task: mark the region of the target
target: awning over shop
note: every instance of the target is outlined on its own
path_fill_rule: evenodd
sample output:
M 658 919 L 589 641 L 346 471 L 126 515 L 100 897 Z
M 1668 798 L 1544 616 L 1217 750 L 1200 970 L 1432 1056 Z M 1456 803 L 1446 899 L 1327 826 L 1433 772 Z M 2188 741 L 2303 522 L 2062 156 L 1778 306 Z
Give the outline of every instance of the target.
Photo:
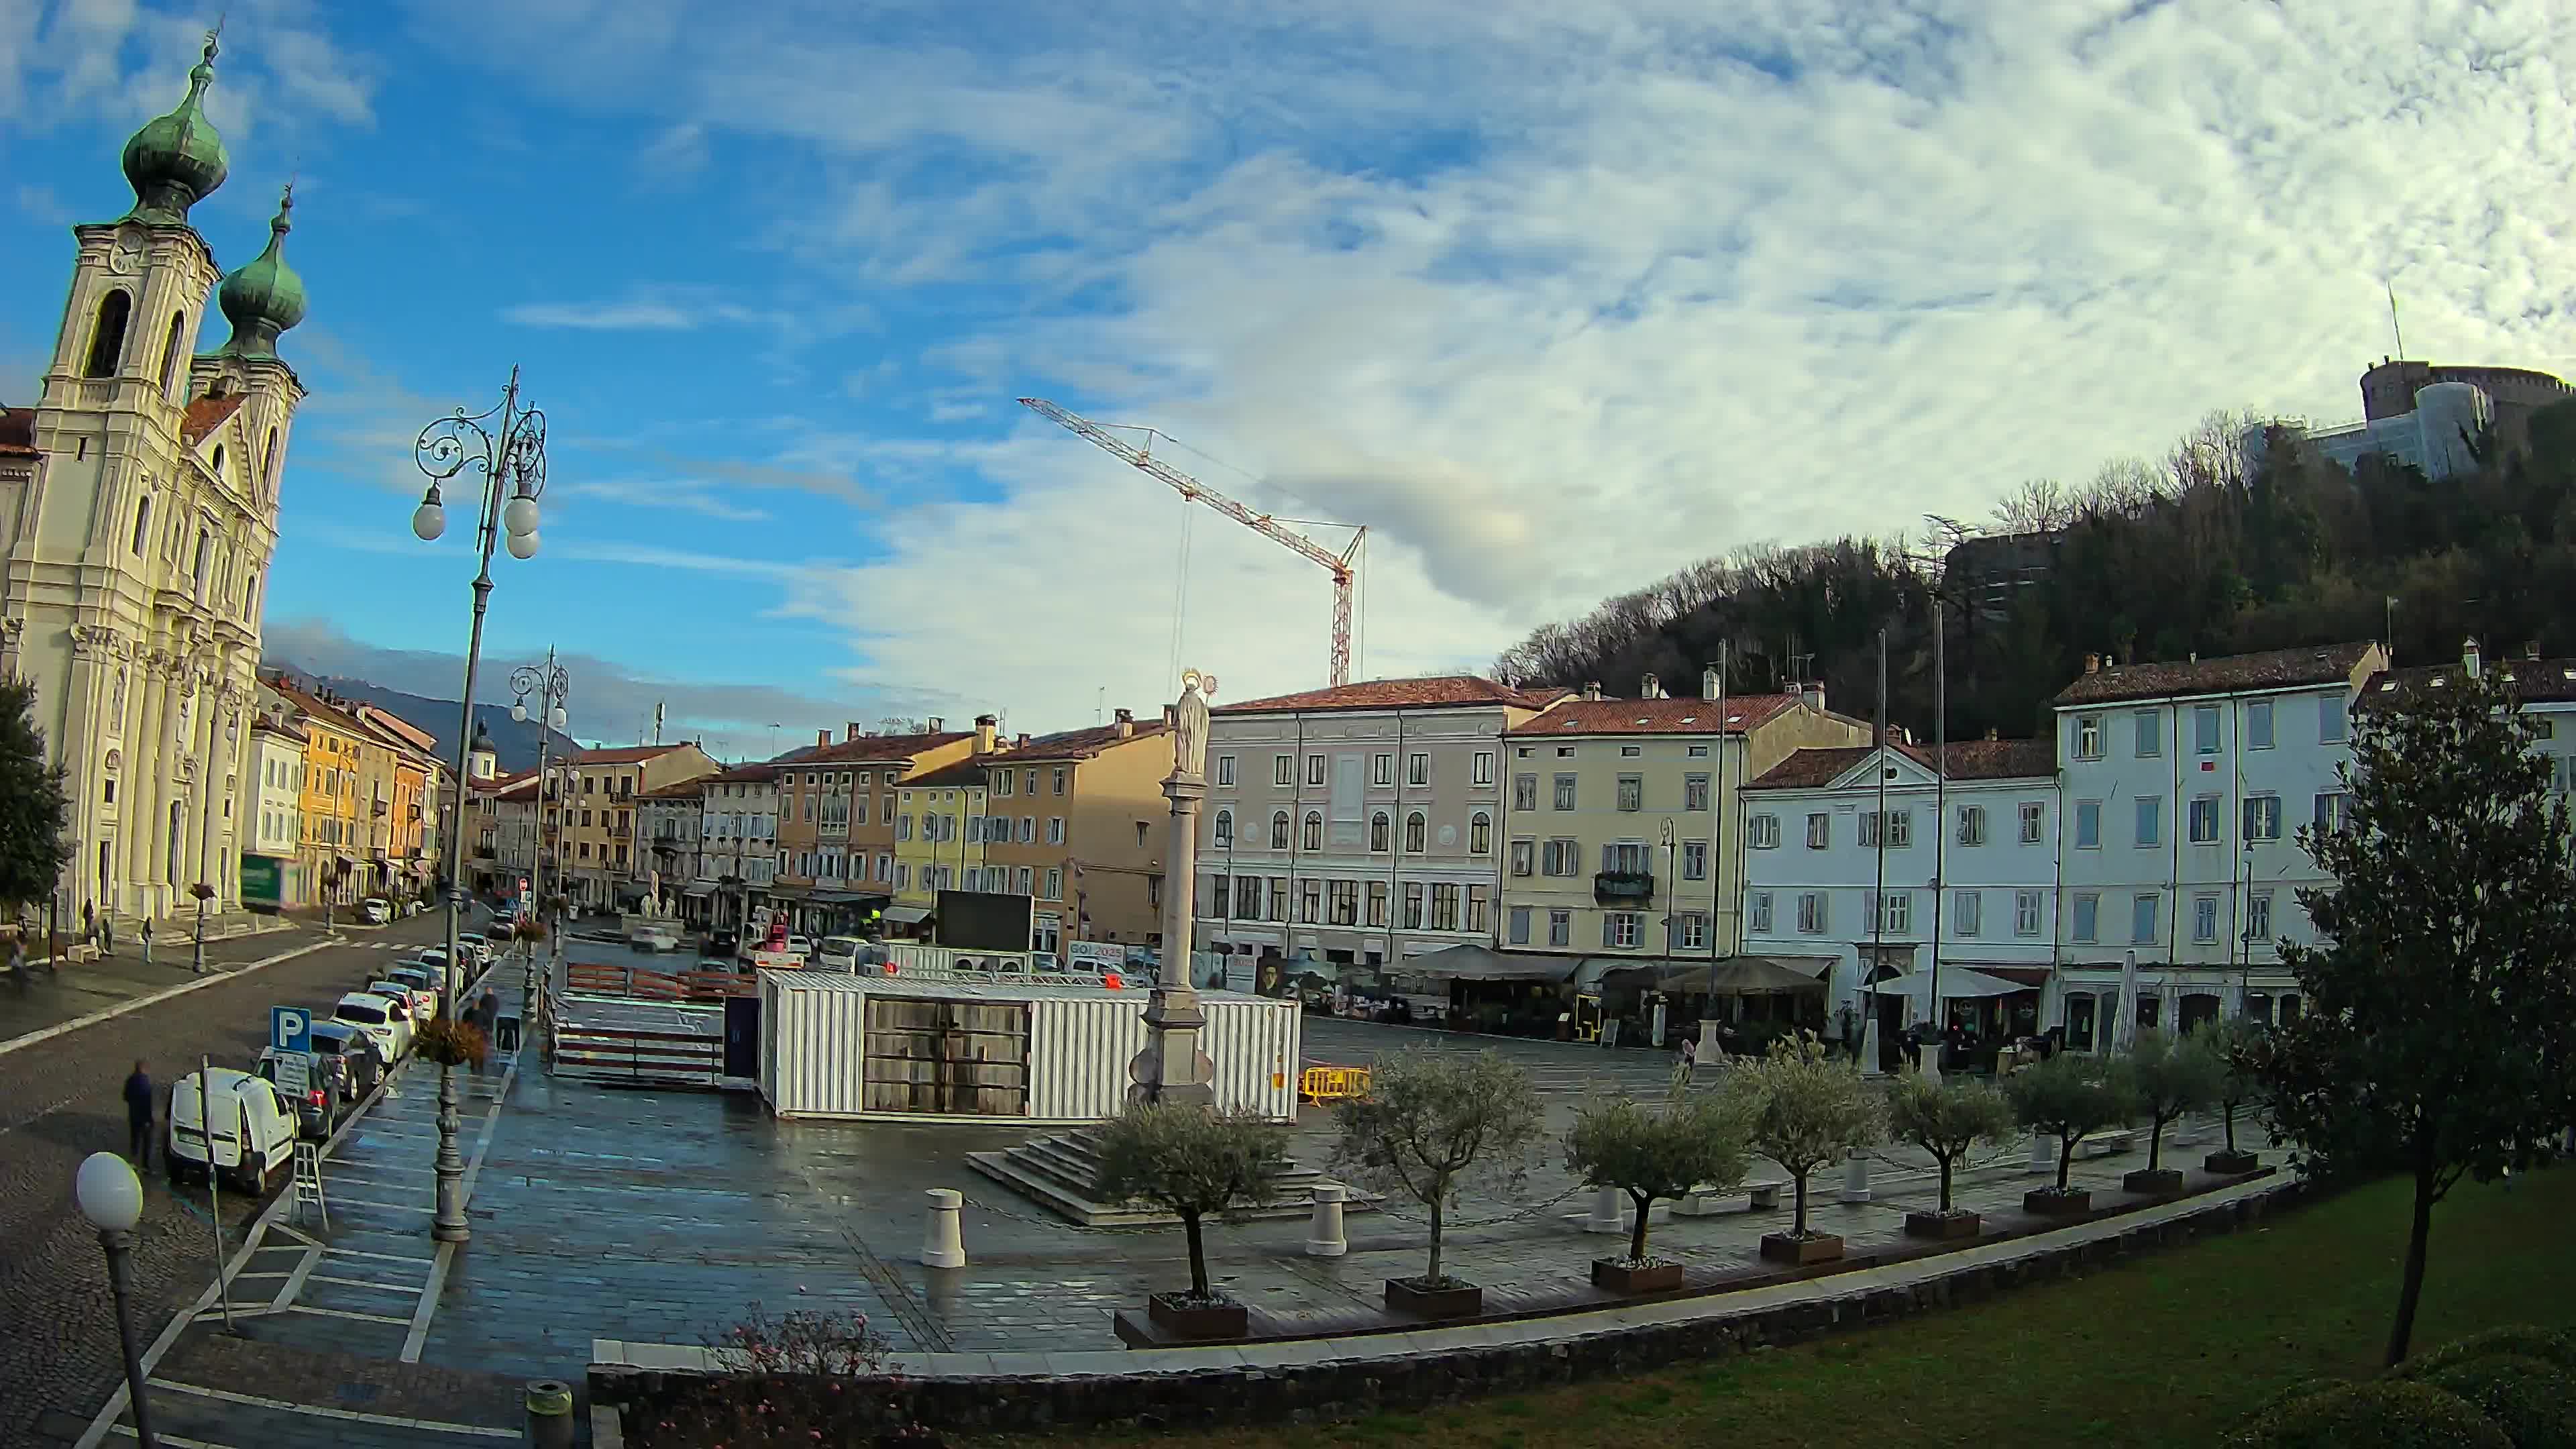
M 689 896 L 711 896 L 716 888 L 712 882 L 694 882 L 685 887 L 684 893 Z
M 1479 945 L 1464 944 L 1406 958 L 1385 968 L 1390 974 L 1428 976 L 1481 981 L 1521 980 L 1562 982 L 1573 974 L 1579 959 L 1569 956 L 1499 952 Z
M 1673 994 L 1746 995 L 1769 995 L 1822 990 L 1824 985 L 1815 975 L 1779 958 L 1738 956 L 1664 976 L 1657 989 Z
M 1944 966 L 1939 973 L 1939 988 L 1942 999 L 1984 998 L 2000 996 L 2030 989 L 2017 982 L 1964 966 Z M 1928 1002 L 1933 988 L 1931 971 L 1918 971 L 1878 982 L 1869 988 L 1875 994 L 1906 997 L 1917 1002 Z
M 898 905 L 886 908 L 882 913 L 882 919 L 889 924 L 917 924 L 929 918 L 933 912 L 927 907 Z

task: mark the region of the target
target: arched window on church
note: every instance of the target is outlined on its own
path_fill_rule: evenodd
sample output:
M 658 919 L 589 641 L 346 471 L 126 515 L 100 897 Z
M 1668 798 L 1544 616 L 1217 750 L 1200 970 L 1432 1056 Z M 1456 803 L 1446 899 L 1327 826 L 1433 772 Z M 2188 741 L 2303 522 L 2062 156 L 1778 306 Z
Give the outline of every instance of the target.
M 264 496 L 272 500 L 276 497 L 278 488 L 278 432 L 273 426 L 267 435 L 261 468 Z
M 159 384 L 162 391 L 175 402 L 180 400 L 173 390 L 178 379 L 182 350 L 183 336 L 186 318 L 183 312 L 173 312 L 165 343 L 164 360 Z
M 220 483 L 224 480 L 226 456 L 226 449 L 219 443 L 212 456 L 211 470 Z
M 110 291 L 101 301 L 84 375 L 90 378 L 105 378 L 114 376 L 122 359 L 131 308 L 131 296 L 121 288 Z
M 131 551 L 137 558 L 144 555 L 147 542 L 152 499 L 148 493 L 139 498 L 131 543 Z

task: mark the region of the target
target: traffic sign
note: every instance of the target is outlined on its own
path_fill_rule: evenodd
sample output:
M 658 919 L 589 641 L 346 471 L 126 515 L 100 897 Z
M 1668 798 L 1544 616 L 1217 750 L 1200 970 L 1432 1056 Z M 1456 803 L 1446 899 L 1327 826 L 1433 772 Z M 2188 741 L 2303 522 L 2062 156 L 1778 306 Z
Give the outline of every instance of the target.
M 310 1035 L 311 1015 L 307 1009 L 274 1005 L 271 1010 L 271 1024 L 270 1045 L 281 1052 L 304 1053 L 311 1051 Z

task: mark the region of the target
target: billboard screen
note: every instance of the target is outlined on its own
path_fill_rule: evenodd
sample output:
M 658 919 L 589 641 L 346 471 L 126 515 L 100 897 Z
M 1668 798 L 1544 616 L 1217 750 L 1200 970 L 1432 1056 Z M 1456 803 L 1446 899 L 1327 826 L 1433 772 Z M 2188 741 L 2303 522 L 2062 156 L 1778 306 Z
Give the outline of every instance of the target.
M 937 893 L 935 943 L 953 949 L 1026 952 L 1032 949 L 1033 898 L 1025 895 L 943 889 Z

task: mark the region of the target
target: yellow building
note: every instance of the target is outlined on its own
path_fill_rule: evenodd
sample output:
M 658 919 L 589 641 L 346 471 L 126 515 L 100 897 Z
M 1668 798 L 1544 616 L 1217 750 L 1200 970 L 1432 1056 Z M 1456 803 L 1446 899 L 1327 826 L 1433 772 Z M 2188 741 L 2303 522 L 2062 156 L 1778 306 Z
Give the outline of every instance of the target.
M 693 742 L 673 744 L 586 750 L 565 761 L 570 773 L 555 807 L 561 818 L 562 856 L 559 865 L 565 893 L 576 911 L 623 911 L 649 895 L 654 864 L 639 840 L 635 821 L 637 796 L 717 772 L 722 766 Z
M 985 890 L 986 838 L 991 781 L 985 760 L 1008 758 L 980 755 L 909 775 L 898 781 L 893 904 L 884 917 L 890 926 L 913 926 L 927 919 L 942 889 Z
M 1158 945 L 1170 807 L 1160 789 L 1174 765 L 1174 741 L 1164 722 L 1137 723 L 1129 710 L 1120 709 L 1111 724 L 1028 740 L 987 762 L 985 865 L 988 889 L 1032 896 L 1034 949 L 1053 953 L 1072 941 Z
M 303 786 L 298 799 L 302 828 L 297 858 L 316 899 L 347 905 L 363 893 L 358 869 L 364 853 L 360 780 L 365 745 L 372 737 L 355 718 L 280 675 L 261 681 L 262 706 L 273 705 L 304 732 Z
M 1647 675 L 1637 699 L 1602 698 L 1596 685 L 1505 731 L 1502 902 L 1497 938 L 1503 950 L 1565 955 L 1715 960 L 1739 949 L 1743 844 L 1725 826 L 1736 818 L 1737 789 L 1800 748 L 1866 744 L 1870 725 L 1825 710 L 1822 690 L 1719 698 L 1718 680 L 1710 670 L 1698 698 L 1672 699 Z
M 765 891 L 774 907 L 785 913 L 791 930 L 814 936 L 856 932 L 894 907 L 900 785 L 906 779 L 995 748 L 994 724 L 988 716 L 973 733 L 945 731 L 941 718 L 929 719 L 921 732 L 867 734 L 854 722 L 841 742 L 822 731 L 814 747 L 774 760 L 776 797 L 775 872 Z

